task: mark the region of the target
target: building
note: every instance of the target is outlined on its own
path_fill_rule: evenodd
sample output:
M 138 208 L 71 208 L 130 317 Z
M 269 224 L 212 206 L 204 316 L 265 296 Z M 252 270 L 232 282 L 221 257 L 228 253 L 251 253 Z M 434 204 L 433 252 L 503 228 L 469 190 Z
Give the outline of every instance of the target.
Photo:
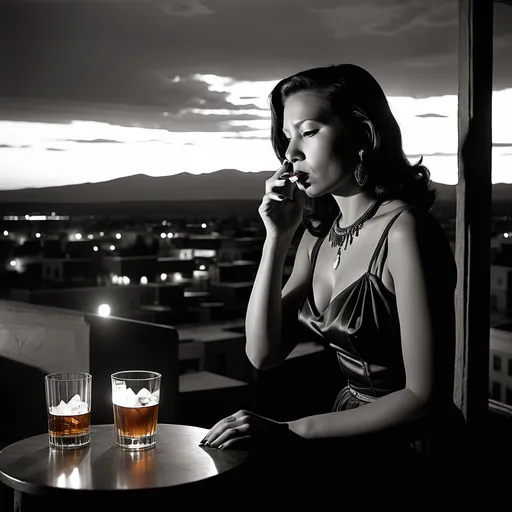
M 512 406 L 512 321 L 508 321 L 494 326 L 490 330 L 489 390 L 489 397 L 495 400 Z
M 506 266 L 493 264 L 491 265 L 490 278 L 490 303 L 491 311 L 493 311 L 504 314 L 508 314 L 512 313 L 512 265 Z

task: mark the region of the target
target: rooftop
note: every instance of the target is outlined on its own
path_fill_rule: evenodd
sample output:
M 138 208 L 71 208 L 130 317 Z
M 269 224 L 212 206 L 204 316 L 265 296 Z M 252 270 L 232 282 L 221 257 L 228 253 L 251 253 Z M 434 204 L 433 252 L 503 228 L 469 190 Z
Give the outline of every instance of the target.
M 493 326 L 494 329 L 510 332 L 512 332 L 512 321 L 505 321 L 507 322 L 499 323 Z

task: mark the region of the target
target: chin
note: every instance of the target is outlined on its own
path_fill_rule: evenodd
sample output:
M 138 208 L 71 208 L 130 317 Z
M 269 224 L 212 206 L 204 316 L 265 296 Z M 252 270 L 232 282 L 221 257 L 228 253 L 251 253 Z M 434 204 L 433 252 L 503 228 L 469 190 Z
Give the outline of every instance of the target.
M 313 198 L 320 197 L 325 195 L 330 192 L 324 188 L 326 187 L 319 187 L 309 184 L 310 185 L 306 187 L 302 187 L 302 189 L 308 197 Z

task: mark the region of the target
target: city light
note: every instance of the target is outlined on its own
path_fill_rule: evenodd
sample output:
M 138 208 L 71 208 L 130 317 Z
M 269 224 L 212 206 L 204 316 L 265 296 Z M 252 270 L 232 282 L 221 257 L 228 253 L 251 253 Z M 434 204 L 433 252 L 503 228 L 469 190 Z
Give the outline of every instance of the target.
M 171 232 L 167 233 L 167 237 L 170 238 L 174 237 L 173 236 L 173 234 L 174 233 Z
M 31 215 L 27 214 L 23 216 L 11 215 L 3 216 L 3 220 L 12 221 L 20 221 L 24 220 L 31 221 L 36 221 L 59 220 L 69 220 L 69 216 L 59 216 L 54 213 L 50 216 L 44 215 Z
M 41 237 L 41 233 L 36 233 L 35 236 L 36 238 L 40 238 Z
M 99 233 L 100 237 L 103 237 L 104 236 L 104 232 L 102 231 Z
M 106 317 L 110 315 L 111 311 L 111 309 L 109 305 L 107 304 L 101 304 L 98 308 L 98 314 L 103 317 Z
M 6 230 L 4 230 L 3 233 L 4 236 L 8 236 L 9 234 L 10 233 Z
M 162 232 L 160 235 L 161 238 L 164 239 L 165 239 L 167 235 L 165 234 L 167 233 Z
M 92 240 L 94 237 L 94 235 L 92 234 L 88 234 L 88 239 Z
M 110 250 L 113 251 L 115 250 L 115 246 L 114 245 L 110 245 Z
M 200 265 L 199 268 L 199 270 L 205 270 L 206 268 L 206 266 L 204 265 Z
M 82 234 L 80 233 L 76 233 L 75 235 L 75 239 L 80 240 L 82 239 Z
M 130 283 L 130 278 L 126 276 L 123 276 L 122 281 L 123 284 L 125 285 L 129 285 Z
M 165 281 L 167 279 L 167 275 L 166 273 L 162 273 L 160 276 L 161 281 Z
M 142 276 L 140 280 L 140 284 L 142 285 L 146 285 L 148 284 L 148 280 L 146 276 Z
M 16 262 L 15 260 L 11 260 L 10 262 L 10 266 L 12 267 L 16 267 Z
M 207 224 L 206 223 L 202 223 L 201 226 L 202 228 L 206 228 L 207 226 Z
M 94 246 L 93 249 L 93 251 L 97 252 L 99 250 L 98 247 L 99 246 Z
M 118 240 L 122 238 L 122 237 L 121 233 L 117 233 L 116 235 L 116 239 L 118 239 Z

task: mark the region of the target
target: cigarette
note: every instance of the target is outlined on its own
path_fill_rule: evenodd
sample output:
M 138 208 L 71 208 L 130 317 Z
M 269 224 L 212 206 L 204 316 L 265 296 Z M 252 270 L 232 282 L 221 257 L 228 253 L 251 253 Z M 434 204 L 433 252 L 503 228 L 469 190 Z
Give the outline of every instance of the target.
M 302 172 L 303 171 L 299 171 L 287 179 L 292 183 L 294 183 L 306 176 L 306 173 Z

